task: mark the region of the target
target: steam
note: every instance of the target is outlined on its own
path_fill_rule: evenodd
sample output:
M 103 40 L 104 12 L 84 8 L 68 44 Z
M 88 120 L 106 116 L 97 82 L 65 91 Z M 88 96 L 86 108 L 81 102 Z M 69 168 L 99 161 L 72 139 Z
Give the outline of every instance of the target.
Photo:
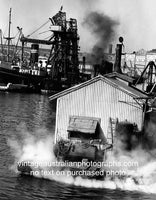
M 59 167 L 54 169 L 50 166 L 34 167 L 33 170 L 38 170 L 39 173 L 35 176 L 39 177 L 62 182 L 68 184 L 72 184 L 76 186 L 99 188 L 119 189 L 132 191 L 136 191 L 150 193 L 156 193 L 156 159 L 150 154 L 144 150 L 140 147 L 130 152 L 124 151 L 121 147 L 122 143 L 118 144 L 119 151 L 115 152 L 110 152 L 107 157 L 107 162 L 119 162 L 123 163 L 124 162 L 138 162 L 138 166 L 126 166 L 122 167 L 112 166 L 108 169 L 113 170 L 125 170 L 127 175 L 123 177 L 119 176 L 114 177 L 108 176 L 103 180 L 89 179 L 84 179 L 78 176 L 75 178 L 72 176 L 67 176 L 64 174 L 58 176 L 55 174 L 44 174 L 40 172 L 49 170 L 60 171 Z M 52 162 L 57 161 L 53 153 L 53 138 L 47 130 L 43 128 L 35 131 L 35 133 L 30 133 L 23 127 L 22 131 L 17 134 L 16 138 L 12 138 L 8 140 L 8 144 L 15 159 L 15 162 L 11 169 L 17 172 L 17 163 L 22 161 L 45 162 Z M 68 171 L 65 168 L 64 171 Z
M 15 159 L 14 165 L 12 167 L 16 169 L 17 169 L 17 162 L 20 162 L 24 160 L 32 160 L 37 162 L 42 161 L 47 161 L 53 159 L 54 159 L 53 152 L 53 138 L 49 132 L 44 128 L 37 129 L 34 133 L 29 132 L 26 127 L 25 124 L 21 124 L 17 127 L 17 131 L 15 136 L 14 134 L 11 138 L 8 139 L 8 145 L 10 146 L 12 155 Z
M 95 12 L 91 12 L 85 17 L 84 24 L 85 25 L 89 28 L 94 35 L 96 39 L 96 44 L 93 46 L 92 51 L 94 58 L 93 62 L 97 64 L 102 57 L 103 59 L 104 54 L 107 49 L 109 44 L 113 41 L 114 38 L 116 33 L 115 29 L 118 24 L 119 24 L 116 20 L 112 19 L 108 16 L 102 13 Z

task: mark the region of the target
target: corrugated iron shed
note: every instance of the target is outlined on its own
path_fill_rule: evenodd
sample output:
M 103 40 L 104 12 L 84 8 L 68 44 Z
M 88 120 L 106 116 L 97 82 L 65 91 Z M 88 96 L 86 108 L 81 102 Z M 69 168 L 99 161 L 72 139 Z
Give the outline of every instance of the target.
M 101 127 L 104 135 L 107 136 L 107 132 L 110 118 L 114 119 L 118 118 L 121 122 L 126 120 L 132 123 L 136 123 L 139 129 L 143 128 L 142 127 L 143 117 L 143 107 L 145 100 L 148 96 L 146 94 L 139 90 L 126 84 L 122 81 L 113 77 L 110 78 L 101 76 L 97 76 L 97 77 L 78 85 L 61 92 L 50 97 L 50 100 L 57 99 L 56 123 L 55 134 L 57 142 L 60 138 L 67 139 L 68 137 L 67 129 L 69 125 L 69 116 L 82 116 L 100 118 L 101 120 Z

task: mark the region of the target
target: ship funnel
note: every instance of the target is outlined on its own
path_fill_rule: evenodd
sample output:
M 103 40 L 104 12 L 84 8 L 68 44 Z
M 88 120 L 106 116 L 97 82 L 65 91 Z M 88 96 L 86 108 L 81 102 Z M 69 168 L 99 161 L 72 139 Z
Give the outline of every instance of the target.
M 30 61 L 31 65 L 33 65 L 37 62 L 38 62 L 39 48 L 39 44 L 32 44 L 31 46 L 31 50 Z

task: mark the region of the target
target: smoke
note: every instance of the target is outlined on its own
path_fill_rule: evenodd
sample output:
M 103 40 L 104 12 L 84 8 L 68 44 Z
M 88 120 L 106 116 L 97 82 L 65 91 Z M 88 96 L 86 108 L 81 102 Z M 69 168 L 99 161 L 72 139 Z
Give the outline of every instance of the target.
M 14 165 L 11 167 L 16 169 L 17 169 L 17 162 L 20 162 L 24 160 L 32 160 L 37 162 L 39 161 L 43 161 L 49 160 L 54 158 L 53 155 L 53 138 L 51 134 L 44 128 L 37 129 L 36 131 L 32 133 L 28 131 L 25 124 L 21 123 L 17 128 L 17 130 L 16 135 L 12 135 L 11 138 L 8 139 L 8 142 L 7 142 L 11 149 L 11 152 L 13 156 L 15 159 Z
M 103 58 L 104 54 L 108 47 L 108 46 L 113 40 L 116 34 L 116 26 L 119 25 L 119 22 L 102 13 L 94 12 L 90 12 L 85 18 L 83 24 L 87 26 L 91 31 L 95 37 L 96 41 L 96 42 L 92 49 L 92 53 L 94 57 L 93 62 L 95 63 L 93 64 L 98 63 L 101 58 Z
M 108 174 L 107 175 L 104 180 L 89 179 L 80 177 L 81 176 L 74 177 L 67 173 L 70 171 L 66 168 L 61 168 L 57 166 L 32 165 L 32 169 L 35 173 L 33 175 L 39 178 L 44 178 L 78 186 L 86 187 L 91 188 L 99 188 L 120 189 L 124 190 L 144 192 L 149 193 L 156 193 L 156 159 L 148 152 L 147 152 L 140 147 L 134 150 L 130 151 L 125 151 L 122 147 L 122 142 L 119 142 L 117 147 L 118 151 L 110 152 L 108 154 L 106 160 L 109 165 L 104 169 L 108 172 L 123 171 L 127 172 L 124 176 L 116 175 L 116 176 Z M 52 136 L 47 130 L 43 128 L 35 131 L 35 133 L 30 133 L 23 125 L 19 129 L 23 131 L 19 131 L 18 129 L 16 137 L 8 139 L 8 144 L 15 159 L 15 162 L 11 168 L 13 170 L 17 173 L 17 166 L 20 162 L 25 161 L 29 161 L 32 163 L 53 163 L 57 161 L 53 153 L 53 149 L 54 141 Z M 112 163 L 120 163 L 121 165 L 116 164 L 112 165 Z M 122 164 L 124 163 L 129 163 L 126 165 Z

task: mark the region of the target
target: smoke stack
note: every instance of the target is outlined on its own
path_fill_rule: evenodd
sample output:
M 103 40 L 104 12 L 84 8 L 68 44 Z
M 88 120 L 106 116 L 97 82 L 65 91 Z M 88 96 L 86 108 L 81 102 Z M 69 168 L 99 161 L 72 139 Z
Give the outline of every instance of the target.
M 122 53 L 123 39 L 121 36 L 119 39 L 120 44 L 117 44 L 116 49 L 116 56 L 114 66 L 114 72 L 122 73 L 121 68 L 121 57 Z
M 31 47 L 31 52 L 30 59 L 31 65 L 33 65 L 37 62 L 38 62 L 39 48 L 39 44 L 32 44 Z
M 107 53 L 112 54 L 112 50 L 113 46 L 112 44 L 109 44 L 109 52 Z
M 85 72 L 85 70 L 86 58 L 87 57 L 83 56 L 83 66 L 82 71 Z

